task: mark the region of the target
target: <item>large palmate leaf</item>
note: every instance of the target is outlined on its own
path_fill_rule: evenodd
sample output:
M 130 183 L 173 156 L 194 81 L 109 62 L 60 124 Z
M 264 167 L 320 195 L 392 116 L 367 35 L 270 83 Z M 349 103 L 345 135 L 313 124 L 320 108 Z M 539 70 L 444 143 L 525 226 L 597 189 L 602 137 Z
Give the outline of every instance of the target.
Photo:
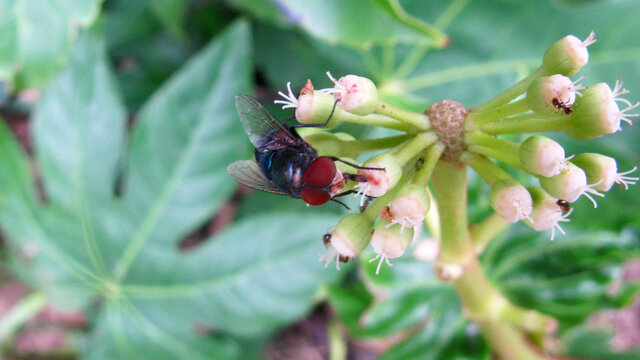
M 492 281 L 519 305 L 539 310 L 571 324 L 581 321 L 596 311 L 608 307 L 618 307 L 627 304 L 638 290 L 637 284 L 630 283 L 614 293 L 607 287 L 611 281 L 621 276 L 621 268 L 625 260 L 640 257 L 640 241 L 637 234 L 629 231 L 619 234 L 608 232 L 581 233 L 578 229 L 567 228 L 569 235 L 550 241 L 547 233 L 538 234 L 532 233 L 526 228 L 499 239 L 494 240 L 483 256 L 483 262 Z
M 2 35 L 0 42 L 0 77 L 4 78 L 16 76 L 16 84 L 19 88 L 37 85 L 41 85 L 49 79 L 63 66 L 67 59 L 73 42 L 79 29 L 92 23 L 99 13 L 101 0 L 68 0 L 60 1 L 38 0 L 1 0 L 0 5 L 0 31 Z
M 234 96 L 250 89 L 250 30 L 245 22 L 237 22 L 215 39 L 153 96 L 139 113 L 130 140 L 126 140 L 126 117 L 107 60 L 103 43 L 92 33 L 82 35 L 67 66 L 45 91 L 36 109 L 34 129 L 35 157 L 41 171 L 46 203 L 40 203 L 27 160 L 5 125 L 0 126 L 0 176 L 0 225 L 17 251 L 11 259 L 11 267 L 35 287 L 43 289 L 56 305 L 75 308 L 96 304 L 92 331 L 85 349 L 86 359 L 248 359 L 256 356 L 242 344 L 260 341 L 264 334 L 303 315 L 313 303 L 319 285 L 336 277 L 336 271 L 326 271 L 316 259 L 323 247 L 319 237 L 337 217 L 311 211 L 304 215 L 273 214 L 248 217 L 207 241 L 204 245 L 186 252 L 179 250 L 179 241 L 207 220 L 238 186 L 226 172 L 226 165 L 247 155 L 250 145 L 235 112 Z M 249 338 L 240 342 L 229 335 Z

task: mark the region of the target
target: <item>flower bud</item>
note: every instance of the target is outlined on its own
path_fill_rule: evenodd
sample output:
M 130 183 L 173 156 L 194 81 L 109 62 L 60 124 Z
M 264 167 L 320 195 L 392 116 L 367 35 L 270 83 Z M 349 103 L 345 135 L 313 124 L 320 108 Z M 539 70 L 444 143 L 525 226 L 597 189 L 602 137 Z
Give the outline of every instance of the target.
M 354 257 L 360 253 L 367 245 L 371 238 L 370 233 L 374 223 L 361 213 L 347 215 L 340 220 L 337 225 L 335 230 L 331 234 L 330 244 L 341 256 Z
M 336 107 L 332 116 L 331 114 L 335 101 L 331 95 L 321 91 L 314 91 L 314 87 L 309 79 L 301 91 L 297 101 L 295 113 L 296 118 L 300 123 L 307 124 L 315 123 L 324 124 L 331 115 L 331 119 L 327 125 L 327 127 L 335 126 L 339 121 L 341 109 Z
M 541 177 L 540 180 L 541 185 L 547 193 L 556 198 L 565 200 L 569 202 L 574 202 L 582 195 L 587 187 L 587 178 L 584 171 L 570 162 L 567 162 L 561 173 L 552 177 Z
M 548 48 L 544 55 L 542 67 L 547 74 L 554 74 L 558 73 L 568 76 L 574 76 L 588 61 L 589 55 L 587 47 L 596 41 L 594 32 L 592 31 L 587 38 L 583 41 L 572 35 L 567 36 L 561 39 Z
M 317 151 L 319 155 L 326 156 L 342 156 L 341 140 L 334 134 L 329 132 L 319 131 L 303 137 L 305 141 L 310 145 Z
M 536 135 L 528 138 L 519 146 L 518 154 L 520 162 L 527 172 L 536 175 L 540 175 L 545 177 L 549 177 L 557 175 L 562 171 L 565 161 L 565 152 L 561 145 L 551 139 L 543 136 Z
M 367 182 L 359 184 L 360 192 L 363 196 L 369 196 L 378 197 L 384 195 L 387 191 L 395 186 L 401 178 L 402 172 L 401 166 L 395 157 L 388 153 L 384 153 L 367 160 L 363 165 L 364 167 L 373 168 L 379 168 L 377 169 L 359 169 L 358 174 L 367 177 Z M 377 170 L 381 168 L 385 170 Z
M 586 174 L 588 183 L 592 185 L 595 190 L 608 191 L 613 185 L 616 179 L 617 171 L 617 165 L 615 159 L 607 156 L 595 153 L 583 153 L 585 154 L 580 154 L 573 158 L 571 162 L 583 170 Z
M 327 91 L 333 93 L 334 100 L 338 100 L 338 106 L 345 110 L 358 115 L 367 115 L 375 111 L 379 104 L 379 99 L 377 87 L 370 79 L 355 75 L 347 75 L 336 81 L 328 71 L 327 74 L 334 83 L 335 87 Z
M 425 218 L 430 206 L 430 201 L 429 196 L 425 188 L 416 184 L 406 184 L 398 191 L 388 207 L 383 211 L 387 216 L 382 216 L 386 220 L 392 223 L 397 223 L 401 225 L 401 231 L 405 227 L 413 227 L 421 225 Z
M 536 112 L 544 114 L 554 112 L 565 111 L 565 108 L 569 107 L 575 103 L 577 91 L 584 88 L 576 84 L 569 78 L 560 74 L 556 74 L 551 76 L 538 78 L 532 82 L 527 91 L 526 96 L 526 101 L 529 108 Z
M 555 236 L 555 228 L 556 228 L 565 235 L 565 233 L 558 223 L 561 222 L 568 222 L 567 217 L 571 214 L 571 209 L 566 215 L 558 204 L 558 200 L 549 195 L 540 187 L 530 187 L 528 190 L 533 200 L 533 210 L 530 215 L 530 219 L 525 219 L 524 222 L 536 231 L 552 230 L 551 239 L 552 241 Z
M 385 220 L 381 220 L 377 225 L 371 238 L 371 244 L 377 255 L 376 257 L 370 260 L 370 262 L 380 259 L 376 272 L 378 274 L 383 261 L 385 261 L 391 266 L 388 259 L 396 258 L 402 256 L 412 241 L 414 234 L 413 228 L 405 230 L 398 224 L 391 223 Z
M 530 195 L 526 188 L 516 181 L 512 179 L 503 179 L 497 181 L 491 186 L 490 199 L 491 206 L 497 214 L 504 218 L 506 222 L 514 223 L 528 217 L 532 210 L 532 200 Z
M 583 140 L 597 137 L 615 132 L 620 129 L 620 121 L 624 118 L 615 100 L 614 95 L 610 87 L 605 83 L 598 83 L 583 90 L 583 98 L 579 99 L 574 105 L 572 114 L 571 127 L 565 129 L 565 133 L 573 138 Z

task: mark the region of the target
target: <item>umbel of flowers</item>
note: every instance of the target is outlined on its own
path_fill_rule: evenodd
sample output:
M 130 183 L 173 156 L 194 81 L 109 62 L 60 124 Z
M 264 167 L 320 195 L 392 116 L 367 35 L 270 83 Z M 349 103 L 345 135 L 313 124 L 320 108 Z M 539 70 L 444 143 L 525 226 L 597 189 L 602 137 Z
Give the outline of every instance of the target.
M 495 212 L 509 223 L 523 221 L 536 231 L 551 230 L 551 239 L 555 238 L 555 229 L 564 232 L 558 223 L 568 221 L 570 210 L 560 204 L 574 202 L 584 195 L 597 207 L 594 196 L 602 197 L 616 182 L 626 189 L 639 178 L 627 176 L 637 168 L 619 173 L 615 159 L 604 155 L 592 153 L 567 156 L 562 146 L 548 137 L 534 134 L 520 143 L 500 138 L 502 134 L 529 133 L 559 131 L 577 139 L 589 139 L 621 131 L 621 123 L 632 124 L 631 118 L 639 116 L 629 112 L 639 106 L 621 97 L 628 92 L 617 79 L 612 89 L 606 82 L 586 86 L 579 83 L 584 76 L 571 80 L 589 60 L 588 46 L 596 41 L 593 31 L 583 42 L 574 36 L 568 36 L 555 43 L 545 52 L 541 66 L 533 73 L 491 100 L 477 107 L 468 109 L 458 102 L 447 100 L 434 104 L 423 113 L 415 113 L 391 105 L 381 100 L 375 85 L 370 79 L 350 74 L 336 80 L 328 71 L 334 88 L 315 90 L 310 79 L 296 98 L 288 83 L 288 94 L 280 93 L 284 100 L 275 100 L 285 108 L 295 108 L 296 119 L 303 124 L 324 123 L 330 115 L 329 128 L 344 122 L 384 127 L 402 131 L 405 135 L 369 140 L 356 140 L 346 134 L 325 132 L 312 133 L 305 139 L 323 155 L 354 158 L 376 150 L 387 150 L 361 163 L 366 167 L 381 167 L 386 171 L 360 170 L 359 174 L 369 181 L 352 184 L 361 198 L 361 215 L 348 215 L 338 223 L 329 243 L 331 255 L 323 259 L 347 259 L 355 256 L 371 242 L 381 264 L 402 255 L 411 242 L 413 227 L 421 226 L 430 208 L 428 185 L 433 171 L 439 161 L 460 162 L 469 165 L 490 187 L 490 203 Z M 527 173 L 539 179 L 540 187 L 526 188 L 493 160 Z M 376 199 L 364 209 L 364 203 L 372 198 Z
M 477 259 L 490 239 L 509 223 L 521 221 L 536 231 L 550 231 L 552 241 L 556 236 L 556 230 L 565 234 L 559 223 L 568 221 L 573 210 L 570 204 L 584 196 L 597 207 L 596 197 L 601 197 L 617 183 L 625 190 L 639 179 L 630 175 L 636 168 L 620 172 L 615 159 L 600 153 L 566 154 L 561 144 L 545 136 L 532 134 L 517 143 L 499 136 L 507 134 L 524 134 L 546 132 L 562 132 L 575 139 L 590 139 L 621 131 L 639 115 L 630 112 L 639 105 L 621 97 L 628 93 L 617 78 L 612 87 L 605 83 L 584 85 L 583 77 L 574 78 L 590 59 L 587 47 L 596 41 L 593 32 L 583 41 L 572 35 L 564 37 L 548 48 L 538 69 L 486 103 L 470 109 L 452 99 L 435 103 L 422 113 L 411 112 L 386 103 L 371 80 L 355 75 L 349 75 L 336 79 L 328 72 L 334 87 L 317 91 L 309 80 L 296 98 L 289 85 L 283 100 L 276 100 L 286 108 L 295 108 L 296 119 L 303 124 L 324 123 L 331 114 L 327 130 L 301 134 L 322 155 L 335 156 L 354 161 L 362 159 L 362 166 L 384 170 L 358 170 L 360 182 L 347 182 L 342 190 L 354 190 L 361 199 L 359 212 L 345 216 L 324 239 L 330 251 L 322 257 L 327 264 L 335 258 L 336 265 L 356 256 L 370 244 L 376 255 L 369 261 L 378 261 L 376 274 L 384 263 L 391 265 L 390 259 L 402 256 L 412 241 L 414 228 L 422 225 L 429 212 L 435 212 L 439 221 L 439 254 L 434 266 L 440 279 L 454 283 L 470 320 L 477 321 L 494 349 L 505 359 L 542 359 L 525 341 L 525 334 L 545 335 L 555 330 L 556 320 L 545 315 L 513 305 L 488 281 Z M 469 225 L 467 218 L 466 172 L 470 167 L 490 187 L 489 200 L 495 213 L 480 224 Z M 389 128 L 399 131 L 399 135 L 375 139 L 356 139 L 347 134 L 329 131 L 339 123 L 351 123 Z M 538 185 L 527 188 L 503 169 L 510 168 L 537 178 Z M 338 170 L 354 172 L 338 164 Z M 376 156 L 366 156 L 375 150 Z

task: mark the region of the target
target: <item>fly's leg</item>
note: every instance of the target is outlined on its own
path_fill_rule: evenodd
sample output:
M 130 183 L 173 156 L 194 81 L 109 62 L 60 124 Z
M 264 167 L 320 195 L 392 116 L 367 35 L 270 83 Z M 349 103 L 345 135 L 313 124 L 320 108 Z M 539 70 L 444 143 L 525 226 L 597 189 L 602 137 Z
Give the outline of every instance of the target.
M 334 156 L 329 156 L 330 159 L 334 161 L 338 161 L 350 166 L 356 169 L 367 170 L 376 170 L 385 171 L 385 168 L 367 167 L 360 166 L 356 164 L 346 161 Z
M 292 128 L 315 128 L 313 127 L 323 128 L 327 126 L 331 119 L 333 115 L 338 102 L 339 102 L 339 99 L 335 101 L 329 116 L 325 122 L 326 123 L 320 124 L 297 124 L 289 126 Z

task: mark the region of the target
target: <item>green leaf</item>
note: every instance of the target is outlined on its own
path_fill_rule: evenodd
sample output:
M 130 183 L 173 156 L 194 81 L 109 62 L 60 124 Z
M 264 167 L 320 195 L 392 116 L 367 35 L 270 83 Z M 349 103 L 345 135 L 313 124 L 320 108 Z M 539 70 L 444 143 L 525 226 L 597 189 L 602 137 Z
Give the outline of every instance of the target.
M 3 39 L 0 43 L 0 77 L 4 78 L 15 77 L 15 81 L 18 88 L 23 88 L 41 85 L 53 76 L 64 65 L 67 60 L 70 49 L 79 29 L 88 26 L 96 19 L 100 9 L 101 0 L 68 0 L 53 2 L 46 0 L 1 0 L 0 5 L 0 29 L 3 35 Z
M 40 164 L 47 204 L 39 204 L 26 158 L 6 127 L 0 125 L 0 149 L 5 159 L 0 164 L 0 221 L 7 236 L 21 253 L 11 257 L 11 267 L 34 286 L 43 289 L 55 304 L 76 308 L 96 304 L 94 323 L 85 356 L 89 358 L 165 359 L 256 358 L 256 343 L 267 333 L 304 315 L 315 301 L 320 285 L 333 281 L 340 273 L 324 269 L 317 257 L 323 248 L 319 237 L 338 217 L 308 211 L 306 216 L 277 214 L 249 217 L 187 253 L 177 247 L 183 237 L 207 220 L 238 186 L 226 172 L 227 164 L 248 154 L 250 145 L 235 112 L 234 95 L 250 90 L 250 30 L 245 22 L 237 22 L 215 39 L 154 95 L 141 111 L 134 126 L 128 148 L 124 149 L 125 112 L 118 98 L 102 42 L 90 33 L 82 36 L 67 67 L 45 91 L 37 107 L 34 137 L 36 161 Z M 228 335 L 248 337 L 246 347 Z
M 640 242 L 637 234 L 628 231 L 620 234 L 601 232 L 580 233 L 577 229 L 567 228 L 568 235 L 551 242 L 546 234 L 534 234 L 527 228 L 491 242 L 483 258 L 483 263 L 491 279 L 500 288 L 513 300 L 520 305 L 538 310 L 570 323 L 577 323 L 601 308 L 623 306 L 632 299 L 637 287 L 633 284 L 612 295 L 606 286 L 620 275 L 624 261 L 640 256 Z
M 328 223 L 335 222 L 338 218 L 316 215 L 306 218 L 296 214 L 285 215 L 280 214 L 253 218 L 238 223 L 214 238 L 192 253 L 181 254 L 171 248 L 158 248 L 154 253 L 140 258 L 139 268 L 132 268 L 132 277 L 121 286 L 119 296 L 108 299 L 107 307 L 121 307 L 115 314 L 134 324 L 121 326 L 126 330 L 125 337 L 136 341 L 129 344 L 119 344 L 123 334 L 112 327 L 101 323 L 114 321 L 108 313 L 102 313 L 98 320 L 98 328 L 109 326 L 111 334 L 95 333 L 97 343 L 106 342 L 119 349 L 120 358 L 147 358 L 138 354 L 137 342 L 154 351 L 167 351 L 169 355 L 162 358 L 209 358 L 217 353 L 203 353 L 189 344 L 204 335 L 196 329 L 203 327 L 211 331 L 226 331 L 245 336 L 261 335 L 294 320 L 308 311 L 319 284 L 337 277 L 338 273 L 324 268 L 317 258 L 323 247 L 317 236 Z M 298 230 L 292 237 L 291 230 L 294 226 Z M 254 236 L 257 229 L 264 235 Z M 91 352 L 89 358 L 100 358 Z M 302 221 L 305 227 L 296 227 Z
M 293 0 L 282 0 L 273 5 L 264 0 L 260 1 L 251 1 L 233 0 L 232 3 L 250 12 L 260 19 L 271 21 L 281 25 L 283 17 L 289 23 L 299 26 L 313 36 L 329 43 L 337 43 L 358 48 L 365 49 L 375 44 L 386 44 L 384 45 L 427 43 L 432 42 L 423 33 L 398 21 L 383 9 L 374 5 L 367 0 L 354 0 L 350 1 L 330 0 L 325 1 L 317 0 L 301 2 Z M 274 6 L 280 12 L 280 17 L 275 13 Z
M 189 1 L 187 0 L 152 0 L 152 7 L 156 15 L 168 30 L 175 36 L 182 38 L 184 35 L 184 24 L 186 12 Z
M 33 130 L 36 154 L 40 165 L 48 201 L 62 207 L 81 209 L 85 207 L 103 206 L 104 202 L 113 196 L 116 180 L 116 171 L 123 147 L 126 128 L 126 112 L 120 100 L 111 70 L 106 59 L 104 43 L 93 34 L 87 33 L 80 37 L 71 55 L 68 65 L 44 91 L 34 113 L 34 125 Z

